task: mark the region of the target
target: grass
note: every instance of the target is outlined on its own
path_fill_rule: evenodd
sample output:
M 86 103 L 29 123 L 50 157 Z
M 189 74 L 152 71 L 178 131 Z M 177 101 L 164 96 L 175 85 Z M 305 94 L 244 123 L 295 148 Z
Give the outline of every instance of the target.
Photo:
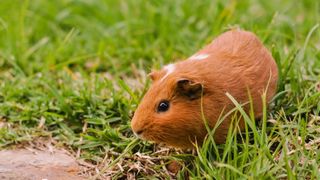
M 232 179 L 317 179 L 320 175 L 320 103 L 320 62 L 319 43 L 320 3 L 312 0 L 274 1 L 233 0 L 225 1 L 154 0 L 150 1 L 137 0 L 121 1 L 73 0 L 50 1 L 32 0 L 0 1 L 0 148 L 7 148 L 43 137 L 54 139 L 56 146 L 66 147 L 77 154 L 78 158 L 95 165 L 89 175 L 95 178 L 104 178 L 111 175 L 114 179 L 134 177 L 149 178 Z M 262 120 L 247 129 L 246 133 L 237 136 L 231 129 L 226 144 L 217 145 L 209 138 L 194 154 L 163 148 L 136 139 L 130 129 L 130 118 L 149 84 L 146 74 L 153 68 L 161 68 L 164 64 L 177 61 L 188 57 L 219 34 L 232 27 L 238 27 L 255 32 L 271 51 L 279 66 L 280 80 L 277 95 Z M 181 170 L 175 175 L 165 167 L 173 161 L 181 163 Z M 241 111 L 241 106 L 236 108 L 248 123 L 252 118 L 251 114 L 247 115 Z

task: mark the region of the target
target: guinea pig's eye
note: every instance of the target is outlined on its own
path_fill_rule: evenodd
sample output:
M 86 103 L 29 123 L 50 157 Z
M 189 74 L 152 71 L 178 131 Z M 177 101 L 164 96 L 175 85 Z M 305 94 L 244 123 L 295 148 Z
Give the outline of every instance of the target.
M 160 102 L 157 109 L 158 112 L 164 112 L 168 110 L 169 108 L 169 102 L 167 100 L 164 100 L 160 101 Z

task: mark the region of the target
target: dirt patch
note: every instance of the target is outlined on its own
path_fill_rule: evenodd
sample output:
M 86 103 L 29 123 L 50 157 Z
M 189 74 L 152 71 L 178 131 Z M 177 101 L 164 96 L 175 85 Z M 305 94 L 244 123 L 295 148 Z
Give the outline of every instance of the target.
M 77 180 L 81 180 L 85 178 L 76 175 L 81 170 L 75 159 L 65 151 L 61 150 L 47 151 L 24 149 L 19 149 L 17 150 L 0 150 L 0 179 L 29 180 L 39 180 L 43 179 L 54 180 L 66 180 L 70 179 Z

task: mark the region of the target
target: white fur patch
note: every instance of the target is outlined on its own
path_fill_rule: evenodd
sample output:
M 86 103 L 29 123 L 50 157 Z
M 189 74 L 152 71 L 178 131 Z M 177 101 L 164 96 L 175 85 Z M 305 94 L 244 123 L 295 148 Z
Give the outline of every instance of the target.
M 209 54 L 204 54 L 206 53 L 202 54 L 196 54 L 190 57 L 189 59 L 192 60 L 201 60 L 205 59 L 209 57 Z
M 174 72 L 175 68 L 175 65 L 174 64 L 170 64 L 164 67 L 165 71 L 166 69 L 166 74 L 162 77 L 160 81 L 163 81 L 167 76 L 173 72 Z

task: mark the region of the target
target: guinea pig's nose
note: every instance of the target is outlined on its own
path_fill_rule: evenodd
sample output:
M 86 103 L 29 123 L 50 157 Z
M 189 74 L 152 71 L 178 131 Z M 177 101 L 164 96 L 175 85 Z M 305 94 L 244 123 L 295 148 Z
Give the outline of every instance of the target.
M 134 132 L 134 133 L 137 137 L 141 137 L 140 136 L 143 132 L 145 130 L 141 129 L 139 130 Z
M 139 130 L 135 133 L 138 135 L 141 135 L 143 133 L 143 129 Z

